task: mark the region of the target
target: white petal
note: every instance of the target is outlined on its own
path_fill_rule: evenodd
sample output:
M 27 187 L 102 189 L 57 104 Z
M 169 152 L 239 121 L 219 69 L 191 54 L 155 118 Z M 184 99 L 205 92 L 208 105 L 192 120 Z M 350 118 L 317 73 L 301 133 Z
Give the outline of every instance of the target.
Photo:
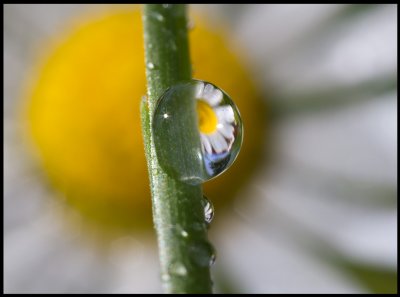
M 202 134 L 201 135 L 201 142 L 204 148 L 208 154 L 211 154 L 212 152 L 212 148 L 209 140 L 208 137 Z
M 222 92 L 218 89 L 214 88 L 211 84 L 207 84 L 204 89 L 203 95 L 203 99 L 208 102 L 211 106 L 215 106 L 220 103 L 223 97 L 223 96 Z
M 211 106 L 215 106 L 218 105 L 221 101 L 223 97 L 223 95 L 221 91 L 217 89 L 214 89 L 214 91 L 208 95 L 207 101 L 208 101 Z
M 195 87 L 195 98 L 202 98 L 203 94 L 204 87 L 204 83 L 202 82 L 198 82 Z
M 211 84 L 206 84 L 204 88 L 204 95 L 207 95 L 213 92 L 214 88 Z
M 218 122 L 221 123 L 225 123 L 223 122 L 229 123 L 233 123 L 234 121 L 234 113 L 232 107 L 228 105 L 224 105 L 224 106 L 217 107 L 214 109 L 218 118 Z
M 229 139 L 233 139 L 234 137 L 233 133 L 234 131 L 234 127 L 232 125 L 225 123 L 227 124 L 218 124 L 218 130 L 225 138 Z
M 215 132 L 217 133 L 211 134 L 212 135 L 208 136 L 211 144 L 214 149 L 214 150 L 216 153 L 220 153 L 227 150 L 228 149 L 228 145 L 226 141 L 223 137 L 219 132 Z

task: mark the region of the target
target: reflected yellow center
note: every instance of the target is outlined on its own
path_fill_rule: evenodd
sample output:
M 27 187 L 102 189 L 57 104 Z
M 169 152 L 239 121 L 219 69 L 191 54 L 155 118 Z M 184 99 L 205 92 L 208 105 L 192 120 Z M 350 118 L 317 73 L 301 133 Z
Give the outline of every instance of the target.
M 212 107 L 204 101 L 200 100 L 197 100 L 197 111 L 199 122 L 199 129 L 201 133 L 206 134 L 210 134 L 215 132 L 217 128 L 218 120 L 218 119 Z

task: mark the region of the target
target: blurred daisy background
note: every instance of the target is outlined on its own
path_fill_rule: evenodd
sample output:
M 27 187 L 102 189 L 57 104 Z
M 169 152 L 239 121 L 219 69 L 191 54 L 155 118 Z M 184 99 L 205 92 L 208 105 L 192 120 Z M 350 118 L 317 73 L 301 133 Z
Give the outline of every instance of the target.
M 248 131 L 246 120 L 265 142 L 261 158 L 251 161 L 260 165 L 235 193 L 233 202 L 219 208 L 217 202 L 209 236 L 217 251 L 217 259 L 212 269 L 216 293 L 374 293 L 397 292 L 397 5 L 276 5 L 191 5 L 189 10 L 202 12 L 203 21 L 215 20 L 229 29 L 232 46 L 239 45 L 245 54 L 242 63 L 247 67 L 267 109 L 266 126 L 251 125 L 252 118 L 244 118 L 245 144 Z M 106 13 L 116 7 L 107 5 L 4 5 L 4 277 L 5 293 L 161 293 L 156 242 L 153 231 L 120 231 L 107 236 L 87 228 L 83 212 L 66 202 L 69 194 L 51 184 L 44 170 L 34 162 L 23 135 L 21 109 L 27 99 L 22 95 L 26 82 L 35 78 L 35 65 L 46 59 L 48 41 L 65 32 L 66 24 L 76 19 L 82 20 L 92 12 Z M 147 185 L 147 172 L 143 171 L 138 182 Z M 232 69 L 220 69 L 219 76 L 229 76 Z M 114 113 L 109 116 L 110 121 L 118 121 Z M 199 26 L 195 20 L 192 31 L 196 32 Z M 128 4 L 117 9 L 131 9 Z M 218 198 L 209 196 L 213 203 Z

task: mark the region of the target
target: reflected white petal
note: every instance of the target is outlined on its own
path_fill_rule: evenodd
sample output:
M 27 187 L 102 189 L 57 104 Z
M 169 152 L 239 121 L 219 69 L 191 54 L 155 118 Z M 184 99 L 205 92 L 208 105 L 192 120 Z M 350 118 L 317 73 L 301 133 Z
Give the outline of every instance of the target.
M 211 94 L 213 92 L 214 88 L 211 84 L 206 84 L 204 88 L 204 93 L 202 94 L 206 95 Z
M 204 89 L 204 91 L 202 97 L 206 102 L 212 106 L 215 106 L 220 103 L 223 97 L 223 96 L 222 92 L 218 89 L 214 88 L 211 84 L 207 84 Z
M 225 123 L 223 122 L 230 123 L 234 122 L 234 113 L 232 107 L 228 105 L 223 105 L 225 106 L 216 107 L 214 110 L 218 118 L 218 121 L 221 123 Z
M 203 94 L 204 87 L 204 83 L 202 82 L 198 82 L 195 87 L 195 98 L 202 98 Z
M 229 139 L 233 139 L 234 137 L 233 133 L 234 131 L 234 127 L 232 125 L 226 124 L 219 124 L 218 129 L 218 130 L 225 138 Z
M 215 133 L 208 136 L 208 137 L 213 148 L 216 153 L 220 153 L 227 150 L 228 149 L 228 145 L 226 141 L 223 137 L 219 132 L 217 132 Z
M 201 142 L 205 150 L 208 154 L 211 154 L 212 152 L 212 148 L 209 140 L 208 137 L 202 134 L 201 135 Z
M 215 90 L 209 94 L 207 100 L 211 106 L 215 106 L 219 104 L 222 101 L 223 95 L 221 91 L 217 89 L 213 89 Z

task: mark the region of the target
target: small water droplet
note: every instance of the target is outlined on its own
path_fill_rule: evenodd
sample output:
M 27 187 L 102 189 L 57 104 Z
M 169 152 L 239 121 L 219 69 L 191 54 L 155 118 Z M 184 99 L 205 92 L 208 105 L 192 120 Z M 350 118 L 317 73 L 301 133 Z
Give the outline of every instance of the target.
M 149 62 L 148 64 L 147 62 L 147 67 L 150 69 L 154 69 L 155 67 L 155 65 L 153 63 Z
M 228 95 L 216 86 L 208 82 L 196 80 L 177 84 L 172 86 L 158 99 L 158 103 L 153 116 L 153 130 L 156 152 L 161 167 L 170 175 L 179 180 L 193 185 L 205 182 L 221 174 L 229 168 L 236 158 L 241 148 L 243 131 L 241 118 L 237 107 Z M 168 113 L 168 118 L 163 117 Z M 191 143 L 190 147 L 186 143 Z M 150 65 L 146 65 L 151 69 Z
M 172 274 L 178 275 L 179 276 L 183 276 L 187 275 L 187 270 L 185 266 L 181 263 L 177 262 L 176 263 L 172 263 L 169 268 L 169 272 Z
M 162 281 L 166 282 L 170 280 L 170 278 L 169 274 L 165 273 L 166 274 L 162 274 L 161 277 Z
M 203 196 L 203 204 L 204 210 L 205 220 L 207 224 L 210 224 L 214 216 L 214 209 L 213 205 L 209 199 L 204 195 Z
M 215 252 L 214 248 L 209 242 L 205 241 L 201 241 L 199 242 L 193 242 L 191 246 L 189 248 L 190 255 L 192 260 L 194 264 L 203 267 L 208 267 L 214 263 L 215 261 Z
M 187 29 L 189 30 L 193 30 L 195 26 L 195 22 L 193 20 L 189 20 L 187 23 Z
M 205 227 L 205 223 L 193 223 L 191 227 L 193 230 L 198 231 L 203 231 L 206 226 Z
M 216 257 L 215 250 L 214 252 L 210 257 L 210 261 L 209 266 L 211 266 L 215 263 L 216 259 Z
M 182 236 L 186 238 L 188 237 L 188 232 L 187 232 L 184 230 L 182 230 L 181 233 Z
M 157 13 L 153 13 L 152 16 L 157 19 L 157 20 L 161 22 L 164 21 L 164 18 L 161 14 Z

